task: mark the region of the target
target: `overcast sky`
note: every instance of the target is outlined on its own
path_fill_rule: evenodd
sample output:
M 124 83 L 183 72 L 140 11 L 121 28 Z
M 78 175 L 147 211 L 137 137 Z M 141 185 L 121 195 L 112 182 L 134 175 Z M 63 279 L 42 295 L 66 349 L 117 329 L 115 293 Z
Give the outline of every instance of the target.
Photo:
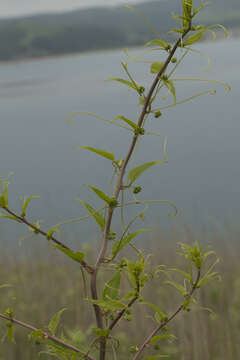
M 17 16 L 42 12 L 59 11 L 74 10 L 72 9 L 94 6 L 111 6 L 123 4 L 133 4 L 137 2 L 144 1 L 142 0 L 0 0 L 0 17 L 8 17 Z

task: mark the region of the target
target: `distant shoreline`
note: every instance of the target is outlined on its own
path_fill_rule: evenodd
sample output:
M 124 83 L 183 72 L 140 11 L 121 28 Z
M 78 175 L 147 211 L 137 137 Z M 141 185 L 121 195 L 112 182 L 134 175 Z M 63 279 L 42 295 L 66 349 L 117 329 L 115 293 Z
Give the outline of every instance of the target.
M 4 60 L 0 60 L 0 65 L 15 65 L 23 63 L 33 62 L 37 62 L 45 60 L 53 60 L 67 57 L 80 56 L 80 55 L 84 56 L 96 53 L 96 54 L 123 50 L 125 48 L 132 49 L 136 49 L 141 48 L 144 44 L 140 45 L 134 45 L 111 47 L 85 50 L 76 52 L 68 52 L 56 55 L 52 54 L 40 56 L 32 57 L 21 57 L 14 59 Z M 227 29 L 229 35 L 228 39 L 225 38 L 221 30 L 217 32 L 217 37 L 215 41 L 219 41 L 231 39 L 235 39 L 240 38 L 240 27 L 238 28 Z M 199 42 L 211 42 L 211 39 L 205 39 Z

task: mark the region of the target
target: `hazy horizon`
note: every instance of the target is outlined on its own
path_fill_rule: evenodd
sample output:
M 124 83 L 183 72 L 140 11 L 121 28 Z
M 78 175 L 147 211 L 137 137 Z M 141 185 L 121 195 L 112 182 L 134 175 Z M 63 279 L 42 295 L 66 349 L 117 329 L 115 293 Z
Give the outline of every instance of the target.
M 0 18 L 4 18 L 17 17 L 26 15 L 30 15 L 42 13 L 57 12 L 62 12 L 74 10 L 84 8 L 90 7 L 107 6 L 112 6 L 123 5 L 127 3 L 132 4 L 140 2 L 146 2 L 150 0 L 68 0 L 66 3 L 66 0 L 51 0 L 51 3 L 47 0 L 42 0 L 38 2 L 32 2 L 32 0 L 22 0 L 20 3 L 19 0 L 3 0 L 1 5 L 1 9 Z

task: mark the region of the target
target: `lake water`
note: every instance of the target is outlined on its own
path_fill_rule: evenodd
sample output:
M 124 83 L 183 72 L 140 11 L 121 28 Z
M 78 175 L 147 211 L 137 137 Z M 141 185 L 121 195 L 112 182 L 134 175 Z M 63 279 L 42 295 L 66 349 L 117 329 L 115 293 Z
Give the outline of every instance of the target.
M 74 125 L 69 125 L 66 120 L 71 111 L 90 111 L 111 119 L 118 115 L 123 115 L 135 121 L 140 108 L 136 108 L 137 100 L 135 95 L 120 84 L 103 81 L 107 78 L 124 76 L 120 62 L 126 58 L 122 51 L 88 54 L 36 61 L 0 65 L 0 172 L 5 176 L 10 172 L 15 171 L 10 188 L 11 205 L 18 209 L 18 199 L 20 195 L 40 194 L 42 198 L 34 200 L 31 210 L 34 219 L 42 219 L 44 228 L 61 220 L 84 215 L 84 211 L 74 198 L 78 197 L 93 204 L 96 197 L 83 185 L 87 183 L 106 189 L 111 173 L 111 163 L 83 150 L 73 149 L 75 145 L 87 145 L 106 149 L 115 153 L 118 158 L 125 156 L 130 139 L 130 135 L 127 131 L 83 115 L 76 115 Z M 168 218 L 169 207 L 165 204 L 153 205 L 146 219 L 146 224 L 154 223 L 164 227 L 168 225 L 180 224 L 186 221 L 198 225 L 214 221 L 221 225 L 228 219 L 238 219 L 240 212 L 240 140 L 239 96 L 240 92 L 240 40 L 230 40 L 222 42 L 201 44 L 197 47 L 211 56 L 212 66 L 206 74 L 201 71 L 207 64 L 204 58 L 193 53 L 187 57 L 174 76 L 178 78 L 189 77 L 217 79 L 229 82 L 232 88 L 231 93 L 226 93 L 223 86 L 217 84 L 192 82 L 177 83 L 177 94 L 179 100 L 206 89 L 217 88 L 216 96 L 203 96 L 189 103 L 164 111 L 163 116 L 158 119 L 151 118 L 146 128 L 150 131 L 155 131 L 165 134 L 168 138 L 167 152 L 170 159 L 168 164 L 157 166 L 145 174 L 139 183 L 144 187 L 139 199 L 167 199 L 173 201 L 179 209 L 179 215 L 173 219 Z M 163 159 L 162 141 L 160 137 L 145 136 L 141 140 L 136 160 L 136 165 L 147 161 Z M 147 86 L 153 78 L 146 64 L 136 64 L 133 72 L 137 81 Z M 18 234 L 23 235 L 27 231 L 20 225 L 13 226 L 1 220 L 1 232 L 7 238 L 14 238 Z M 92 236 L 96 231 L 95 225 L 89 220 L 84 224 L 74 225 L 75 234 Z M 159 97 L 160 106 L 166 104 L 163 100 Z M 155 54 L 152 58 L 157 62 L 159 56 Z M 130 53 L 136 54 L 139 50 L 133 49 Z M 64 231 L 69 232 L 71 227 L 67 226 Z

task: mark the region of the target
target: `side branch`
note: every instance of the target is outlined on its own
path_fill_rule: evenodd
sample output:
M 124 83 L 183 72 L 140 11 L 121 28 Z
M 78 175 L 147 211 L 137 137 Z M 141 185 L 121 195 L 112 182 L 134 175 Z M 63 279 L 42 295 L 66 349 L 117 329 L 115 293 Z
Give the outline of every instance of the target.
M 165 321 L 163 322 L 156 328 L 154 330 L 147 338 L 141 346 L 133 358 L 133 360 L 138 360 L 144 350 L 148 345 L 153 337 L 161 330 L 171 321 L 183 310 L 184 306 L 182 305 L 180 305 L 176 311 Z M 197 288 L 200 278 L 200 271 L 199 269 L 197 276 L 197 278 L 194 284 L 193 285 L 190 293 L 186 299 L 186 300 L 190 300 L 193 294 Z
M 138 298 L 136 295 L 129 303 L 126 308 L 119 312 L 119 313 L 109 326 L 108 329 L 111 330 L 112 330 L 122 317 L 125 313 L 127 309 L 128 309 L 135 303 Z
M 97 360 L 86 353 L 85 353 L 78 348 L 70 344 L 66 343 L 60 339 L 47 333 L 48 332 L 43 332 L 43 337 L 44 339 L 48 339 L 63 346 L 68 349 L 75 351 L 75 352 L 80 354 L 86 358 L 84 359 L 93 360 Z M 1 318 L 8 321 L 32 331 L 35 331 L 40 330 L 30 325 L 18 320 L 0 313 L 0 318 Z
M 35 231 L 35 232 L 40 234 L 47 238 L 48 235 L 47 232 L 46 232 L 39 228 L 35 225 L 30 222 L 24 217 L 22 217 L 18 215 L 8 208 L 7 207 L 3 207 L 3 209 L 21 223 L 23 223 L 28 226 Z M 64 249 L 72 251 L 70 248 L 63 243 L 58 240 L 52 235 L 48 238 L 50 238 L 50 240 L 64 248 Z M 94 271 L 94 269 L 85 262 L 87 261 L 82 260 L 81 263 L 82 267 L 89 273 L 93 273 Z

